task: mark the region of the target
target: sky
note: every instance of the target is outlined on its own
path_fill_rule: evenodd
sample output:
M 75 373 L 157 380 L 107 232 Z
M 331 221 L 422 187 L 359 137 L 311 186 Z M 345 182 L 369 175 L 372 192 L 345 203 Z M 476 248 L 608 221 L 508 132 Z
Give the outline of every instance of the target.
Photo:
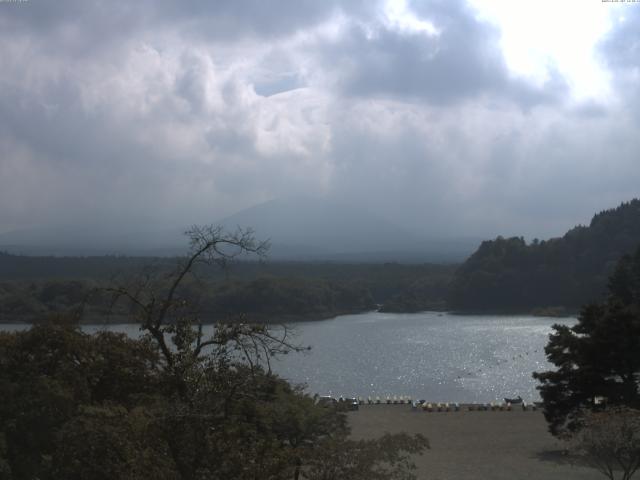
M 594 213 L 640 195 L 640 3 L 593 0 L 438 0 L 428 1 L 246 0 L 188 1 L 0 0 L 0 232 L 39 225 L 96 222 L 117 227 L 148 224 L 184 225 L 210 222 L 274 198 L 311 195 L 363 208 L 407 228 L 437 236 L 473 236 L 520 235 L 543 238 L 561 235 L 573 225 L 588 223 Z

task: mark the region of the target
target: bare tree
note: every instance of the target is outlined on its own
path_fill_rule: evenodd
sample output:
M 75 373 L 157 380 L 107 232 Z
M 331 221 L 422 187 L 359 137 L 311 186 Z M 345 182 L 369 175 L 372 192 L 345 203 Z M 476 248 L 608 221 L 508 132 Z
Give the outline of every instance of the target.
M 269 368 L 269 358 L 278 353 L 302 349 L 293 345 L 289 340 L 289 331 L 283 326 L 276 330 L 264 325 L 247 323 L 241 315 L 229 322 L 217 323 L 211 336 L 205 338 L 202 319 L 181 291 L 189 277 L 195 277 L 198 264 L 215 265 L 226 268 L 230 261 L 244 255 L 253 255 L 263 258 L 269 247 L 268 241 L 257 241 L 252 230 L 238 228 L 234 233 L 227 233 L 221 226 L 194 226 L 186 232 L 190 245 L 189 253 L 169 273 L 147 270 L 134 280 L 107 289 L 113 296 L 113 303 L 125 299 L 130 303 L 132 312 L 142 331 L 147 333 L 157 345 L 168 370 L 178 369 L 183 371 L 185 366 L 197 362 L 206 348 L 208 359 L 226 360 L 234 352 L 244 357 L 252 368 L 256 362 L 264 360 Z
M 618 407 L 599 412 L 590 412 L 585 415 L 582 422 L 582 428 L 573 437 L 575 448 L 590 464 L 610 480 L 630 480 L 640 467 L 640 411 L 624 407 Z

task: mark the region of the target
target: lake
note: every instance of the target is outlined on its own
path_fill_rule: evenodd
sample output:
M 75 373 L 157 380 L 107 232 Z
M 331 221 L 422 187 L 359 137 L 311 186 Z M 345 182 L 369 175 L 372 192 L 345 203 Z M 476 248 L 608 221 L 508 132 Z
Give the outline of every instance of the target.
M 544 349 L 553 323 L 573 324 L 577 320 L 524 316 L 460 315 L 432 312 L 401 314 L 369 312 L 360 314 L 340 316 L 329 320 L 293 324 L 296 344 L 312 347 L 309 352 L 285 355 L 273 362 L 272 368 L 282 376 L 296 383 L 305 383 L 309 392 L 337 396 L 380 396 L 383 400 L 388 395 L 409 395 L 413 398 L 439 402 L 488 402 L 519 395 L 528 401 L 539 399 L 531 373 L 552 368 L 545 360 Z M 128 332 L 132 337 L 140 334 L 136 325 L 84 326 L 85 331 L 93 332 L 101 328 Z M 0 329 L 8 330 L 27 327 L 15 325 L 0 325 Z

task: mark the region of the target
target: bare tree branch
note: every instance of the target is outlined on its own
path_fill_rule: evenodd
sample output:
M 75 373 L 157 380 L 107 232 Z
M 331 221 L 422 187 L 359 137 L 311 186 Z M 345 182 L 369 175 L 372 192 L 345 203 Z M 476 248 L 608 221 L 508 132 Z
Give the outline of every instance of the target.
M 134 309 L 134 314 L 142 329 L 154 339 L 169 369 L 176 369 L 179 362 L 185 368 L 201 359 L 204 352 L 220 361 L 228 361 L 229 352 L 234 350 L 242 352 L 245 361 L 252 369 L 264 361 L 269 372 L 271 368 L 270 357 L 282 353 L 305 350 L 289 342 L 289 330 L 282 326 L 277 333 L 263 325 L 249 324 L 242 315 L 231 324 L 216 324 L 211 338 L 204 338 L 202 322 L 186 300 L 181 297 L 180 293 L 184 286 L 186 278 L 194 275 L 198 264 L 215 265 L 226 268 L 230 262 L 244 255 L 256 255 L 263 259 L 269 247 L 269 242 L 256 242 L 253 230 L 238 228 L 234 233 L 228 233 L 220 226 L 200 226 L 194 225 L 185 233 L 189 239 L 189 252 L 173 270 L 163 276 L 158 270 L 147 269 L 135 282 L 106 289 L 112 295 L 114 303 L 122 298 L 127 300 Z

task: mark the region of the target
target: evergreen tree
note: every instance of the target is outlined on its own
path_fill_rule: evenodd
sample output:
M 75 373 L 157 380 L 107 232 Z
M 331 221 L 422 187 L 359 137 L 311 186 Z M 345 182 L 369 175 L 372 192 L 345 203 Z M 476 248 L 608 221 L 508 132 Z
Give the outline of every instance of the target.
M 556 366 L 557 370 L 533 374 L 542 384 L 538 387 L 544 403 L 544 412 L 552 434 L 558 435 L 580 429 L 582 412 L 601 408 L 600 399 L 608 405 L 640 408 L 640 247 L 633 256 L 626 256 L 621 259 L 609 282 L 609 297 L 604 303 L 586 305 L 580 313 L 577 324 L 572 327 L 554 324 L 554 331 L 545 350 L 548 360 Z

